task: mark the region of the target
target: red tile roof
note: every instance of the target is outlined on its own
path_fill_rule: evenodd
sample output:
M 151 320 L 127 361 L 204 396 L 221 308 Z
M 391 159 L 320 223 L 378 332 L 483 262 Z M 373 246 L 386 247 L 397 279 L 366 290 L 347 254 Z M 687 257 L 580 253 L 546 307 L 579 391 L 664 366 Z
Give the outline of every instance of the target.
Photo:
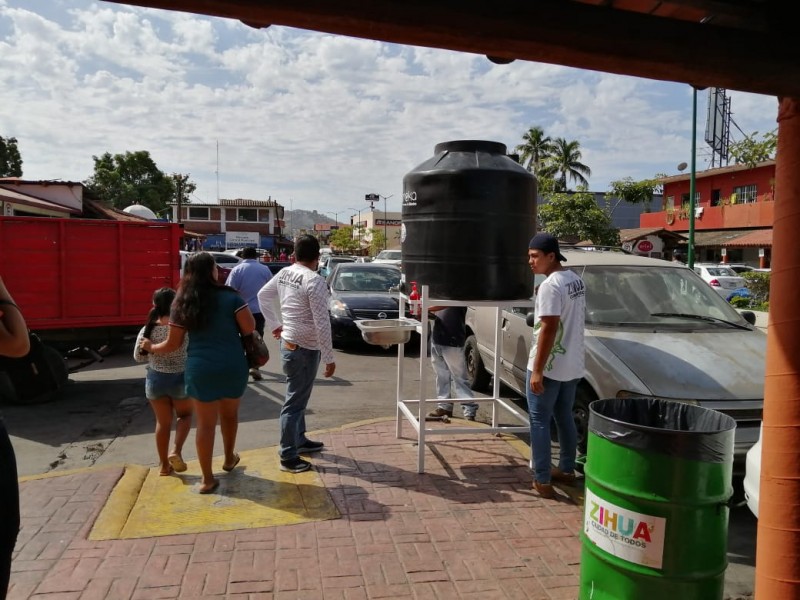
M 759 247 L 761 248 L 772 247 L 773 232 L 772 229 L 763 229 L 759 230 L 756 230 L 736 238 L 730 240 L 723 244 L 723 246 L 730 247 Z

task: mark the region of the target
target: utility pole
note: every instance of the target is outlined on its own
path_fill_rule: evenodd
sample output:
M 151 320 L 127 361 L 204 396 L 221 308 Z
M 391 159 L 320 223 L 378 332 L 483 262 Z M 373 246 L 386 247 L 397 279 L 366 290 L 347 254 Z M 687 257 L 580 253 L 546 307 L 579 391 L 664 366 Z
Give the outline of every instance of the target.
M 692 97 L 693 101 L 692 108 L 692 129 L 691 152 L 690 190 L 689 209 L 689 231 L 688 248 L 687 265 L 691 270 L 694 266 L 695 258 L 695 217 L 696 201 L 695 197 L 696 193 L 696 139 L 697 117 L 697 87 L 692 87 Z
M 183 185 L 183 176 L 180 175 L 174 179 L 176 179 L 177 206 L 177 223 L 180 224 L 182 223 L 182 207 Z
M 361 209 L 352 208 L 348 207 L 348 210 L 356 211 L 358 214 L 358 226 L 357 224 L 358 229 L 358 233 L 357 238 L 359 242 L 359 247 L 360 245 L 361 235 L 360 231 L 361 225 L 360 215 Z M 352 223 L 352 215 L 351 217 L 351 225 Z
M 387 249 L 388 243 L 388 234 L 387 223 L 388 219 L 387 214 L 387 200 L 393 196 L 393 194 L 388 196 L 380 196 L 384 201 L 384 250 Z

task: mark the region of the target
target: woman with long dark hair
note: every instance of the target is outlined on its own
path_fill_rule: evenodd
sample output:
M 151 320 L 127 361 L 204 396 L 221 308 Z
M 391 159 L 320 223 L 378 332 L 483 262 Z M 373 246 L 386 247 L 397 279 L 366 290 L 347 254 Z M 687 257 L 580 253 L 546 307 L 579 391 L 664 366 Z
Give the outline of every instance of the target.
M 168 337 L 171 306 L 176 294 L 174 290 L 167 286 L 156 291 L 153 296 L 153 306 L 148 316 L 147 322 L 139 333 L 135 346 L 134 359 L 138 362 L 148 362 L 145 385 L 145 393 L 156 418 L 155 442 L 161 468 L 160 475 L 165 476 L 173 473 L 186 471 L 187 467 L 182 457 L 182 450 L 191 426 L 192 402 L 187 396 L 184 376 L 188 338 L 176 351 L 160 354 L 144 353 L 141 349 L 141 342 L 145 337 L 155 343 L 164 342 Z M 175 440 L 170 453 L 169 448 L 173 416 L 176 417 Z
M 188 334 L 188 342 L 185 378 L 187 395 L 194 400 L 196 420 L 196 447 L 203 478 L 198 493 L 205 494 L 214 492 L 220 484 L 213 474 L 212 461 L 216 426 L 219 419 L 224 451 L 223 471 L 229 472 L 239 463 L 239 457 L 235 450 L 240 399 L 246 388 L 248 377 L 248 366 L 244 353 L 240 335 L 250 335 L 255 328 L 255 320 L 244 299 L 232 288 L 218 284 L 218 269 L 213 257 L 207 251 L 191 255 L 172 307 L 168 336 L 165 341 L 155 344 L 149 339 L 143 339 L 141 349 L 158 355 L 176 350 Z

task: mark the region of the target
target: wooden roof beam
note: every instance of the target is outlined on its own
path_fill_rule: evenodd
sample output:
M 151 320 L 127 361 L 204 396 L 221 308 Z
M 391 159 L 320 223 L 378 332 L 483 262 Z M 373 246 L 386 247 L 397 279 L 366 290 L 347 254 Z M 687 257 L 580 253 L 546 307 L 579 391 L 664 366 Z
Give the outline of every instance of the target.
M 800 47 L 789 36 L 719 27 L 558 0 L 540 0 L 536 2 L 488 3 L 482 0 L 336 0 L 134 0 L 110 0 L 121 3 L 239 19 L 249 24 L 265 26 L 275 24 L 369 39 L 533 61 L 660 80 L 681 82 L 700 87 L 714 86 L 771 95 L 800 97 Z

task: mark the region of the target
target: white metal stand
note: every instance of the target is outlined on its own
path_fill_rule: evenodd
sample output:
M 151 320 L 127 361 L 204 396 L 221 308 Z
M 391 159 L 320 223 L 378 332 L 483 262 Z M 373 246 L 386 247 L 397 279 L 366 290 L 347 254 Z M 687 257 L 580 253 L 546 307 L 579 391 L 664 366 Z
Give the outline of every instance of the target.
M 528 299 L 505 301 L 459 301 L 428 298 L 429 288 L 423 284 L 420 296 L 421 319 L 416 329 L 420 335 L 419 374 L 419 391 L 418 398 L 403 398 L 403 367 L 405 351 L 405 344 L 398 344 L 397 404 L 396 429 L 397 438 L 401 437 L 403 417 L 410 422 L 418 437 L 418 473 L 424 473 L 424 457 L 427 435 L 439 436 L 473 434 L 520 433 L 529 433 L 529 416 L 519 411 L 515 406 L 499 396 L 500 379 L 497 375 L 500 371 L 501 355 L 502 351 L 501 336 L 502 309 L 528 304 L 532 305 L 532 301 Z M 452 398 L 447 401 L 455 403 L 467 401 L 492 404 L 492 427 L 468 427 L 449 426 L 437 428 L 428 428 L 425 424 L 428 404 L 441 402 L 439 398 L 426 398 L 428 366 L 427 362 L 428 350 L 427 344 L 429 325 L 427 316 L 429 307 L 434 306 L 490 306 L 496 308 L 494 347 L 493 388 L 491 397 Z M 524 425 L 517 426 L 499 426 L 498 407 L 504 408 Z M 405 315 L 405 307 L 409 300 L 407 295 L 401 294 L 399 304 L 399 315 Z M 416 414 L 407 406 L 417 404 Z

